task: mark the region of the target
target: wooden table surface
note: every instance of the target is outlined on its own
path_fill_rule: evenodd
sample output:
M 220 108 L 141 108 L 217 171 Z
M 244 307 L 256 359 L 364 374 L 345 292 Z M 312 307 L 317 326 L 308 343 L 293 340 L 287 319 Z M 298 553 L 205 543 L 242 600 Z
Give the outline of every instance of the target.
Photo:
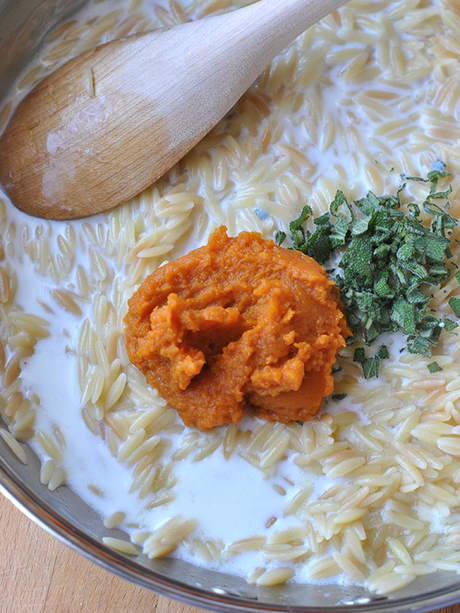
M 176 602 L 133 585 L 100 568 L 74 552 L 36 525 L 12 505 L 7 499 L 0 495 L 0 613 L 204 613 L 203 610 Z M 460 613 L 460 604 L 442 609 L 435 613 Z

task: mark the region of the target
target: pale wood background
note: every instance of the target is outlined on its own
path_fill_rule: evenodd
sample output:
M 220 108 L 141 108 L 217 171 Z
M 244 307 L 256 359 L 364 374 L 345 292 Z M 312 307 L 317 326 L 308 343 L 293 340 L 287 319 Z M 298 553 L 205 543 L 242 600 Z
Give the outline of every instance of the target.
M 0 495 L 0 613 L 204 613 L 203 610 L 175 602 L 133 585 L 98 567 L 77 554 L 41 529 L 14 507 L 7 499 Z M 438 613 L 460 613 L 460 604 L 442 609 Z

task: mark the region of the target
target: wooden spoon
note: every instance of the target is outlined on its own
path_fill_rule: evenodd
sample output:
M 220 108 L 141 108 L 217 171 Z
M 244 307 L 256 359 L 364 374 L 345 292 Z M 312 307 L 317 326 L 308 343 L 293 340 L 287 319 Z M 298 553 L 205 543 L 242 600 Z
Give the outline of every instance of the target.
M 0 181 L 14 204 L 31 215 L 52 219 L 73 219 L 105 211 L 135 196 L 166 172 L 218 123 L 276 55 L 303 31 L 343 4 L 345 0 L 262 0 L 247 7 L 222 15 L 127 37 L 104 44 L 69 61 L 46 78 L 19 104 L 0 141 Z M 88 95 L 83 82 L 83 72 L 94 74 L 94 96 Z

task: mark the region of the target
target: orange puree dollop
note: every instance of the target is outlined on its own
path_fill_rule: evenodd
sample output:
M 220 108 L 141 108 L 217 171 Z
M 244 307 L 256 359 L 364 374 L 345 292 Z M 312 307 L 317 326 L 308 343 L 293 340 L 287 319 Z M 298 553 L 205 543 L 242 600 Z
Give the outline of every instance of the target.
M 345 345 L 345 339 L 350 333 L 340 306 L 337 288 L 320 265 L 311 258 L 299 252 L 282 248 L 254 233 L 244 232 L 230 239 L 222 226 L 211 235 L 208 244 L 158 269 L 148 277 L 129 301 L 129 311 L 125 318 L 127 351 L 130 359 L 145 375 L 149 384 L 157 389 L 178 412 L 186 425 L 206 430 L 227 423 L 239 423 L 246 409 L 259 417 L 284 423 L 294 420 L 308 421 L 321 409 L 324 398 L 333 391 L 332 367 L 338 350 Z

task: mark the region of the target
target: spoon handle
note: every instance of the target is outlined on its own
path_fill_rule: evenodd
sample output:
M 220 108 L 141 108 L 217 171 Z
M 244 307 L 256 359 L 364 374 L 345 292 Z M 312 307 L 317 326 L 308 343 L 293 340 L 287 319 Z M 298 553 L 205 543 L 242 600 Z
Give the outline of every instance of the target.
M 346 3 L 344 0 L 261 0 L 254 4 L 227 14 L 228 21 L 222 24 L 227 30 L 227 37 L 229 31 L 235 31 L 235 37 L 234 42 L 241 51 L 241 55 L 246 54 L 248 50 L 252 50 L 253 55 L 252 62 L 260 60 L 260 70 L 300 34 L 326 16 Z
M 215 123 L 225 114 L 267 66 L 273 58 L 277 55 L 300 34 L 336 9 L 345 4 L 347 0 L 261 0 L 253 4 L 226 14 L 208 18 L 197 23 L 197 27 L 204 27 L 200 39 L 199 59 L 193 59 L 195 76 L 203 69 L 202 82 L 204 87 L 201 104 L 206 104 L 205 98 L 211 103 L 207 109 L 206 121 L 215 116 Z M 220 91 L 219 97 L 226 107 L 219 105 L 213 92 Z
M 216 86 L 229 92 L 221 97 L 228 99 L 233 98 L 232 105 L 251 84 L 275 56 L 279 53 L 300 34 L 332 11 L 345 4 L 345 0 L 262 0 L 251 5 L 224 15 L 209 18 L 198 23 L 204 27 L 200 40 L 200 56 L 205 59 L 202 66 L 206 73 L 206 89 L 210 94 Z M 219 108 L 217 112 L 221 117 L 226 111 Z M 208 70 L 212 65 L 212 73 Z M 196 64 L 200 63 L 199 57 Z

